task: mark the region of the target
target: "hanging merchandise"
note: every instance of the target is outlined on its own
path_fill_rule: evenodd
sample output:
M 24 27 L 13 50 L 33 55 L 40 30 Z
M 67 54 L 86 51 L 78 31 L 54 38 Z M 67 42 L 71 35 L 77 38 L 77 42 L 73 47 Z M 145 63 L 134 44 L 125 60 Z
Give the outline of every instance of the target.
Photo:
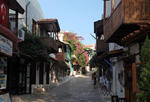
M 5 57 L 0 57 L 0 91 L 2 89 L 6 89 L 6 86 L 7 82 L 6 84 L 7 80 L 7 58 Z

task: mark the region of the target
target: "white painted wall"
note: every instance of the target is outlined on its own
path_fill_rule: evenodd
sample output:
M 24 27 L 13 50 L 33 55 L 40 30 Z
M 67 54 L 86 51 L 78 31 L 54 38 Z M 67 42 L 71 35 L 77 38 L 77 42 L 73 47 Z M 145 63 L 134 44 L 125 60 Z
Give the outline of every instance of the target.
M 40 68 L 38 64 L 36 64 L 36 85 L 39 85 L 39 72 Z
M 106 1 L 106 18 L 110 16 L 112 11 L 112 7 L 111 3 L 112 5 L 112 0 L 108 0 L 110 1 Z M 122 0 L 114 0 L 114 10 L 116 8 L 121 1 Z
M 140 47 L 138 43 L 131 45 L 130 48 L 130 54 L 133 55 L 139 53 L 140 51 L 139 52 Z M 136 57 L 136 61 L 134 62 L 140 63 L 141 61 L 140 60 L 140 56 L 138 54 Z
M 114 8 L 116 8 L 121 1 L 122 0 L 114 0 Z
M 124 48 L 123 47 L 118 45 L 119 44 L 113 43 L 109 43 L 109 51 L 116 50 Z
M 118 77 L 119 73 L 124 72 L 123 61 L 117 59 L 117 57 L 114 57 L 110 59 L 111 63 L 113 63 L 113 81 L 112 86 L 113 84 L 112 89 L 112 90 L 115 96 L 116 94 L 119 98 L 120 97 L 124 98 L 125 95 L 124 86 L 120 84 L 119 78 Z M 118 45 L 115 43 L 109 43 L 109 51 L 118 50 L 123 48 L 123 47 Z M 125 81 L 123 78 L 123 83 Z
M 25 11 L 24 14 L 19 14 L 19 18 L 23 18 L 21 19 L 19 19 L 18 24 L 19 22 L 18 29 L 20 29 L 24 26 L 26 26 L 26 5 L 29 1 L 30 2 L 29 7 L 28 5 L 27 20 L 28 20 L 27 23 L 28 31 L 29 29 L 32 33 L 32 20 L 33 18 L 36 22 L 37 21 L 41 19 L 44 19 L 44 15 L 39 3 L 38 0 L 17 0 L 20 5 L 22 6 Z M 16 24 L 12 22 L 11 24 L 12 28 L 13 30 L 15 26 L 15 25 Z M 10 10 L 10 13 L 16 14 L 15 13 L 13 10 Z M 24 33 L 23 31 L 23 35 L 22 39 L 24 39 Z
M 114 94 L 115 95 L 116 95 L 121 98 L 124 98 L 125 96 L 125 92 L 124 85 L 123 87 L 124 83 L 124 73 L 123 73 L 123 77 L 122 81 L 123 81 L 123 85 L 120 83 L 119 79 L 118 75 L 119 77 L 119 73 L 123 72 L 124 72 L 123 61 L 117 61 L 117 59 L 115 63 L 114 61 L 113 68 L 113 77 L 112 90 Z
M 107 1 L 106 2 L 106 18 L 110 16 L 111 14 L 111 0 Z
M 19 3 L 24 9 L 25 10 L 26 5 L 29 1 L 30 3 L 28 7 L 28 9 L 27 16 L 28 14 L 27 18 L 28 16 L 28 20 L 27 24 L 30 31 L 32 31 L 32 19 L 34 19 L 36 21 L 40 19 L 43 19 L 44 17 L 44 15 L 39 3 L 38 0 L 17 0 Z M 25 19 L 21 22 L 19 23 L 24 23 L 25 25 L 26 16 L 25 18 L 26 12 L 22 15 L 20 14 L 19 16 L 24 18 Z
M 63 42 L 64 32 L 62 30 L 58 35 L 58 39 L 62 42 Z

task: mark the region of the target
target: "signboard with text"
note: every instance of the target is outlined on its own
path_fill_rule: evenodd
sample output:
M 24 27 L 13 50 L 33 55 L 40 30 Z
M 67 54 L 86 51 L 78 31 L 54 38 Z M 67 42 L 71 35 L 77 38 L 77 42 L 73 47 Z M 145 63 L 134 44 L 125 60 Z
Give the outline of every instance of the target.
M 13 46 L 13 42 L 4 37 L 5 36 L 0 35 L 0 52 L 10 56 L 12 56 Z

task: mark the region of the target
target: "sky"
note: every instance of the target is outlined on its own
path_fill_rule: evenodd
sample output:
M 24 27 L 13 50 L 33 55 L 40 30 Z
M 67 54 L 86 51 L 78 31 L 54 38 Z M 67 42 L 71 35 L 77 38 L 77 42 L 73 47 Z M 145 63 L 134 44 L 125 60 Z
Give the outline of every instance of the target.
M 79 36 L 81 36 L 85 39 L 81 41 L 86 45 L 96 44 L 94 43 L 96 42 L 95 40 L 90 34 L 96 35 L 94 33 L 94 21 L 100 20 L 102 18 L 103 8 L 103 0 L 38 0 L 44 13 L 46 19 L 47 18 L 54 18 L 58 19 L 59 25 L 61 30 L 67 31 L 75 33 Z

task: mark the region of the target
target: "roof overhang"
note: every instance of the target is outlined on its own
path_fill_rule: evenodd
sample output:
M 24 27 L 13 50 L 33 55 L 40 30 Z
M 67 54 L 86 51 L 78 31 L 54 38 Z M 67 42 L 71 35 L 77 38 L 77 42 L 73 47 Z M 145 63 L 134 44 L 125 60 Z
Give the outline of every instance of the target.
M 24 13 L 24 10 L 20 4 L 15 0 L 7 0 L 9 8 L 15 11 L 17 11 L 22 14 Z
M 38 23 L 38 24 L 42 26 L 44 26 L 45 29 L 49 32 L 60 32 L 60 29 L 59 24 L 57 19 L 42 19 L 36 22 Z
M 100 59 L 108 58 L 121 56 L 123 53 L 126 53 L 122 50 L 124 49 L 120 49 L 118 50 L 114 50 L 107 52 L 106 52 L 99 56 L 97 57 Z

